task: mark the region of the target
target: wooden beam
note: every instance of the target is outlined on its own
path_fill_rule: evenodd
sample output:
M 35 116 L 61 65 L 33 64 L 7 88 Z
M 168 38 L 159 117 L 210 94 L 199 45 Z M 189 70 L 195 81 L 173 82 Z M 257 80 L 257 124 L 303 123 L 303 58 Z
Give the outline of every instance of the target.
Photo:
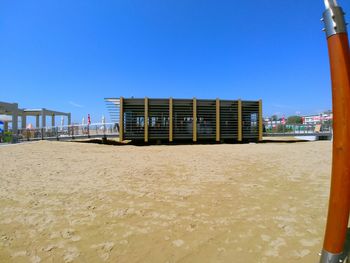
M 262 141 L 263 139 L 263 124 L 262 109 L 262 101 L 260 98 L 259 103 L 259 120 L 258 118 L 259 124 L 259 141 Z
M 216 100 L 216 141 L 219 142 L 220 140 L 220 100 L 218 97 Z
M 238 141 L 242 141 L 242 101 L 240 100 L 238 100 Z
M 196 142 L 197 140 L 197 103 L 196 98 L 193 98 L 193 141 Z
M 171 97 L 169 100 L 169 142 L 172 142 L 173 140 L 173 100 Z
M 147 142 L 148 142 L 148 100 L 147 96 L 144 100 L 144 141 Z
M 124 117 L 123 102 L 123 100 L 124 102 L 123 97 L 120 97 L 120 108 L 119 125 L 119 140 L 120 142 L 124 140 Z

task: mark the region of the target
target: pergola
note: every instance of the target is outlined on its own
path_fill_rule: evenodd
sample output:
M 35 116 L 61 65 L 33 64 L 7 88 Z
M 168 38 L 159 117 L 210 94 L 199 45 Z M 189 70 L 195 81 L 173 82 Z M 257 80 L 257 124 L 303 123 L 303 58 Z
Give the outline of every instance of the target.
M 18 117 L 19 115 L 23 115 L 23 110 L 19 109 L 17 103 L 14 103 L 0 102 L 0 114 L 5 115 L 11 115 L 12 117 L 12 128 L 13 132 L 17 134 L 18 126 Z M 4 123 L 5 132 L 6 131 L 8 130 L 8 121 Z
M 46 127 L 46 117 L 51 115 L 51 126 L 54 127 L 55 125 L 55 116 L 64 116 L 68 118 L 68 125 L 72 124 L 71 123 L 71 113 L 61 112 L 47 109 L 43 108 L 35 109 L 21 109 L 18 107 L 18 103 L 14 103 L 2 102 L 0 100 L 0 115 L 12 116 L 12 130 L 13 134 L 18 134 L 18 117 L 21 117 L 21 128 L 26 130 L 27 116 L 32 116 L 36 117 L 36 128 L 44 128 Z M 6 132 L 8 129 L 8 121 L 4 122 L 4 128 Z M 41 127 L 40 126 L 40 116 L 41 118 Z
M 51 110 L 43 108 L 39 109 L 23 109 L 23 113 L 24 119 L 22 119 L 22 128 L 26 128 L 26 117 L 28 116 L 32 116 L 36 117 L 36 128 L 40 128 L 40 116 L 42 120 L 41 123 L 41 127 L 46 127 L 46 118 L 47 116 L 51 116 L 51 126 L 54 127 L 55 125 L 55 117 L 58 116 L 66 116 L 68 119 L 68 125 L 72 124 L 71 123 L 71 113 L 68 113 Z

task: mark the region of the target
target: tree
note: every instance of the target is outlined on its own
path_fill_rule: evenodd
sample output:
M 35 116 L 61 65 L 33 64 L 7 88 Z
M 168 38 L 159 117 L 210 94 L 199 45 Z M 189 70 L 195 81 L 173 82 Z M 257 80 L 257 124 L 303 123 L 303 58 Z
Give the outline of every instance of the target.
M 276 115 L 272 115 L 271 118 L 272 121 L 277 121 L 278 120 L 278 116 Z
M 287 119 L 287 124 L 302 124 L 302 117 L 298 116 L 289 116 Z

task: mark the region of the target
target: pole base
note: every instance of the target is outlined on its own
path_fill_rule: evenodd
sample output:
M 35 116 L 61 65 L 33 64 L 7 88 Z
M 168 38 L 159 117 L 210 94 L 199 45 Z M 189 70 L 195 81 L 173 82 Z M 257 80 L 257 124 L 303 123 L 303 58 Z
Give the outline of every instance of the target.
M 331 253 L 324 250 L 323 250 L 321 255 L 320 262 L 321 263 L 336 263 L 343 262 L 342 259 L 342 253 L 336 254 Z

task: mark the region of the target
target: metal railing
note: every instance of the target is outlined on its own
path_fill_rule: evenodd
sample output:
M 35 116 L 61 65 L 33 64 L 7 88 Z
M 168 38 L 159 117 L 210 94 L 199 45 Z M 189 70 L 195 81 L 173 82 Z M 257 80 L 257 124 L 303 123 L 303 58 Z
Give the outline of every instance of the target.
M 39 128 L 29 129 L 19 129 L 17 135 L 15 136 L 17 141 L 43 140 L 48 139 L 54 139 L 58 140 L 65 139 L 91 138 L 99 137 L 100 138 L 114 136 L 119 136 L 119 125 L 116 123 L 94 123 L 92 124 L 75 124 L 62 126 L 50 127 Z
M 332 132 L 332 127 L 331 125 L 319 124 L 297 124 L 293 125 L 283 124 L 279 124 L 275 126 L 273 126 L 267 123 L 263 123 L 265 124 L 264 132 L 264 136 L 285 135 L 300 135 L 321 134 L 331 134 Z

